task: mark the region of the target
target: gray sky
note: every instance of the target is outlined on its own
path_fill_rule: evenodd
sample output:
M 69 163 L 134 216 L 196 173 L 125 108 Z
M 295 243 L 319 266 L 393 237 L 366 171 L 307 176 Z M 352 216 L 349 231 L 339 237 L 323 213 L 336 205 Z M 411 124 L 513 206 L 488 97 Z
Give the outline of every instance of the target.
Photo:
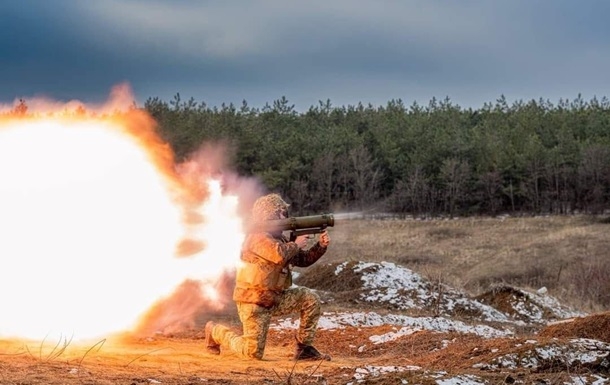
M 400 97 L 408 106 L 415 101 L 425 105 L 434 97 L 441 99 L 447 97 L 464 108 L 478 108 L 504 94 L 509 102 L 542 98 L 555 103 L 560 99 L 603 97 L 610 95 L 610 24 L 606 20 L 610 14 L 610 2 L 603 0 L 369 0 L 248 1 L 168 0 L 22 0 L 0 2 L 0 103 L 10 103 L 17 98 L 43 96 L 66 101 L 73 99 L 94 103 L 106 100 L 112 86 L 125 82 L 130 83 L 139 104 L 153 96 L 169 102 L 175 94 L 214 106 L 232 102 L 238 105 L 245 99 L 250 106 L 259 108 L 284 96 L 301 111 L 328 99 L 336 106 L 373 103 L 377 107 Z

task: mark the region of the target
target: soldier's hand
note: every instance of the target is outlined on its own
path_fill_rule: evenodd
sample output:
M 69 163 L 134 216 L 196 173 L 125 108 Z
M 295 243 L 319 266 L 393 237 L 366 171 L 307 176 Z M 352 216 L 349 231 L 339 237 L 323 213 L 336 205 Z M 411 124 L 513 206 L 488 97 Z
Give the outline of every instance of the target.
M 308 236 L 306 235 L 302 235 L 297 237 L 296 238 L 294 242 L 295 242 L 299 248 L 300 249 L 302 249 L 306 247 L 308 243 Z
M 319 239 L 318 241 L 321 246 L 326 247 L 330 244 L 330 239 L 327 229 L 320 234 Z

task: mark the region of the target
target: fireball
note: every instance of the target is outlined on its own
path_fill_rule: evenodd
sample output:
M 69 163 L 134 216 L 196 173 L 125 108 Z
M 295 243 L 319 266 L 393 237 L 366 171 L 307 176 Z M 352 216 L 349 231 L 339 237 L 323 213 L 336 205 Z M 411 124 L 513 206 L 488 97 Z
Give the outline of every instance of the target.
M 241 220 L 237 214 L 237 197 L 223 195 L 219 182 L 205 175 L 198 178 L 201 183 L 195 186 L 178 173 L 169 146 L 158 138 L 154 130 L 155 122 L 143 112 L 136 109 L 109 114 L 90 113 L 81 106 L 76 113 L 69 113 L 63 105 L 42 113 L 34 113 L 24 117 L 0 116 L 0 312 L 0 336 L 41 340 L 53 336 L 67 336 L 76 340 L 103 337 L 109 334 L 132 330 L 151 307 L 171 294 L 185 281 L 203 282 L 231 269 L 238 259 L 241 240 Z M 187 256 L 179 256 L 177 251 L 187 238 L 199 246 Z M 215 294 L 202 283 L 200 295 L 213 298 Z

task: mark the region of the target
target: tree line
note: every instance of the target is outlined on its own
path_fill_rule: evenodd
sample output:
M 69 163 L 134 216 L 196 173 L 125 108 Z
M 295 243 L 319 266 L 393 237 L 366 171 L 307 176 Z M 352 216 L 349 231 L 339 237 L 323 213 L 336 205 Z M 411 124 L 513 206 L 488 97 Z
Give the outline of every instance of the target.
M 206 141 L 221 141 L 232 145 L 234 166 L 241 175 L 258 177 L 270 189 L 288 197 L 299 214 L 331 210 L 382 210 L 395 213 L 419 215 L 463 215 L 511 213 L 601 213 L 607 208 L 610 197 L 610 103 L 607 98 L 584 100 L 580 95 L 574 100 L 560 100 L 556 105 L 547 100 L 516 101 L 510 105 L 504 96 L 478 109 L 463 109 L 448 98 L 441 100 L 433 99 L 425 106 L 415 102 L 408 107 L 400 100 L 391 100 L 384 106 L 361 105 L 335 106 L 328 100 L 299 113 L 284 96 L 260 109 L 250 107 L 245 101 L 238 107 L 232 104 L 211 107 L 194 99 L 182 100 L 178 93 L 170 102 L 150 97 L 143 106 L 159 123 L 158 132 L 173 148 L 178 158 L 184 158 Z
M 587 213 L 598 214 L 607 209 L 610 198 L 610 103 L 607 98 L 584 100 L 580 95 L 573 100 L 561 99 L 555 104 L 543 99 L 508 103 L 504 96 L 477 109 L 464 109 L 447 98 L 440 100 L 433 98 L 426 106 L 414 102 L 407 107 L 402 100 L 391 100 L 384 106 L 363 105 L 333 106 L 330 100 L 321 102 L 304 112 L 298 112 L 285 96 L 259 109 L 251 107 L 244 100 L 239 108 L 232 104 L 210 106 L 192 99 L 182 100 L 178 93 L 171 101 L 165 101 L 153 96 L 147 99 L 143 107 L 158 123 L 157 132 L 173 149 L 178 161 L 186 159 L 204 143 L 222 143 L 232 150 L 232 166 L 241 176 L 257 176 L 270 191 L 278 192 L 289 199 L 295 214 L 371 210 L 414 215 L 496 215 L 501 213 L 554 214 Z M 12 113 L 20 115 L 27 113 L 27 104 L 22 100 Z

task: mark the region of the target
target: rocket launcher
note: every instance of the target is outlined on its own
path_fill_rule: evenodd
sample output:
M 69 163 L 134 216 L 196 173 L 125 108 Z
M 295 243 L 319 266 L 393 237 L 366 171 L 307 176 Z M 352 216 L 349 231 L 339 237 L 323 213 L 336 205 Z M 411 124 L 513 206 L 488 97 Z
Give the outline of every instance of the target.
M 291 217 L 283 219 L 271 220 L 266 221 L 261 224 L 262 230 L 271 232 L 282 231 L 290 231 L 290 241 L 294 241 L 298 236 L 305 235 L 322 233 L 328 226 L 333 227 L 335 220 L 333 214 L 324 214 L 319 215 L 296 217 Z

